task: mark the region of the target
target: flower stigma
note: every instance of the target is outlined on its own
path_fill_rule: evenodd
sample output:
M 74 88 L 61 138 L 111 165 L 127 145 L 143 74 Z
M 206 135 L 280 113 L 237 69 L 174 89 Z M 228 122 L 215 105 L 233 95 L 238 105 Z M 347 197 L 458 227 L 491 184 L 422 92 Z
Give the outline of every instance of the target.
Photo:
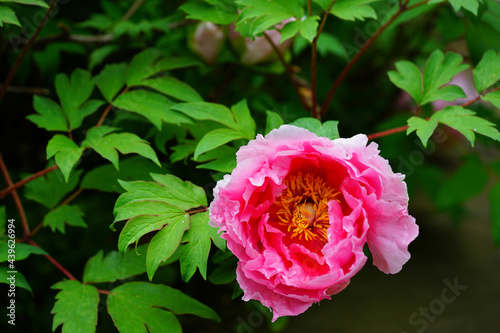
M 274 204 L 277 208 L 276 215 L 278 219 L 278 225 L 285 228 L 290 235 L 290 239 L 297 238 L 300 240 L 305 239 L 305 241 L 318 240 L 324 243 L 328 242 L 327 230 L 330 224 L 328 210 L 328 203 L 332 200 L 336 200 L 340 202 L 337 198 L 341 193 L 334 187 L 325 182 L 322 178 L 311 173 L 306 173 L 298 172 L 297 174 L 289 175 L 282 182 L 287 186 L 283 191 L 281 196 L 277 198 Z

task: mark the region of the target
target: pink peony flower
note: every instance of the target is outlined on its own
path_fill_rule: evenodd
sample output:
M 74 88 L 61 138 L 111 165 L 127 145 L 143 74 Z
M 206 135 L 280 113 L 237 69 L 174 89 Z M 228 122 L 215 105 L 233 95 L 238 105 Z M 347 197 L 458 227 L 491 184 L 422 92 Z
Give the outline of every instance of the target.
M 221 49 L 224 39 L 224 32 L 218 26 L 211 22 L 200 22 L 197 27 L 194 36 L 192 47 L 195 52 L 199 54 L 206 63 L 211 64 L 215 63 L 218 55 Z
M 237 280 L 244 293 L 243 300 L 255 299 L 273 310 L 273 321 L 281 316 L 298 315 L 315 303 L 341 291 L 348 285 L 350 280 L 362 267 L 368 259 L 363 252 L 364 243 L 368 243 L 375 265 L 385 273 L 396 274 L 409 259 L 408 245 L 418 235 L 418 228 L 413 217 L 407 214 L 408 197 L 403 175 L 394 173 L 386 160 L 380 156 L 375 142 L 368 145 L 366 135 L 357 135 L 351 138 L 331 140 L 294 126 L 285 125 L 264 136 L 260 135 L 238 151 L 236 168 L 219 182 L 214 191 L 214 199 L 210 206 L 210 225 L 219 228 L 230 250 L 238 257 Z

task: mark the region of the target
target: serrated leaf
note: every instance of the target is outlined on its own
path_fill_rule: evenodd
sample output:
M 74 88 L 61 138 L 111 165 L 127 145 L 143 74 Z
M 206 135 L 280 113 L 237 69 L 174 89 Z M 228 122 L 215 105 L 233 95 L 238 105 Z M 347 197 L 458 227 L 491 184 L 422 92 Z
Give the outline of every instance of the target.
M 95 79 L 96 84 L 104 97 L 108 102 L 111 102 L 118 92 L 124 87 L 126 78 L 127 70 L 127 64 L 123 63 L 118 64 L 108 64 L 99 74 Z
M 310 16 L 301 22 L 300 29 L 300 35 L 306 39 L 311 43 L 316 36 L 318 27 L 319 25 L 318 20 L 320 20 L 320 16 Z
M 5 2 L 13 2 L 26 5 L 30 5 L 39 6 L 45 8 L 49 8 L 48 4 L 42 0 L 0 0 L 0 3 Z
M 149 280 L 151 281 L 160 264 L 170 258 L 176 251 L 180 244 L 185 231 L 190 228 L 190 218 L 188 214 L 184 214 L 178 218 L 170 220 L 152 239 L 148 248 L 146 259 L 147 273 Z
M 69 180 L 66 183 L 60 170 L 55 170 L 42 177 L 39 177 L 29 182 L 25 186 L 24 196 L 28 199 L 36 201 L 49 208 L 53 208 L 61 201 L 63 197 L 75 188 L 78 183 L 82 170 L 75 170 L 70 176 Z
M 95 328 L 97 324 L 97 309 L 99 302 L 99 294 L 97 289 L 91 285 L 81 284 L 80 282 L 72 280 L 68 280 L 59 282 L 52 286 L 52 289 L 62 290 L 56 296 L 56 301 L 51 313 L 55 314 L 52 328 L 53 332 L 58 326 L 62 324 L 62 333 L 88 333 L 95 332 Z
M 482 192 L 488 181 L 488 176 L 483 165 L 481 163 L 477 157 L 472 156 L 442 185 L 439 189 L 436 196 L 436 203 L 439 208 L 446 208 L 451 207 L 455 204 L 460 203 Z
M 154 92 L 143 90 L 133 90 L 120 95 L 111 103 L 116 107 L 125 110 L 137 113 L 145 117 L 161 131 L 163 121 L 169 123 L 178 125 L 183 124 L 192 124 L 192 122 L 189 118 L 170 109 L 175 104 L 172 101 L 160 94 Z
M 84 118 L 97 110 L 97 108 L 103 103 L 100 101 L 90 101 L 84 104 L 84 103 L 90 96 L 94 87 L 94 82 L 89 72 L 81 69 L 76 69 L 72 74 L 70 79 L 64 74 L 58 74 L 55 79 L 55 86 L 64 112 L 68 120 L 70 129 L 78 128 L 81 125 Z
M 500 91 L 498 90 L 496 90 L 482 96 L 482 99 L 491 103 L 497 107 L 498 108 L 500 108 Z
M 334 15 L 344 20 L 349 20 L 353 21 L 357 19 L 363 21 L 364 21 L 364 18 L 372 18 L 376 19 L 377 15 L 375 11 L 372 7 L 367 4 L 375 2 L 378 0 L 340 0 L 335 2 L 330 11 Z
M 475 137 L 474 132 L 478 133 L 491 138 L 497 141 L 500 141 L 500 134 L 494 124 L 482 118 L 475 116 L 475 112 L 472 111 L 459 106 L 448 106 L 440 111 L 435 113 L 431 118 L 437 119 L 440 122 L 453 128 L 463 134 L 470 142 L 473 147 L 474 145 Z
M 473 70 L 474 82 L 476 89 L 479 93 L 483 93 L 485 89 L 489 88 L 491 86 L 500 80 L 500 52 L 496 54 L 494 50 L 490 50 L 485 52 L 481 60 Z
M 237 0 L 236 3 L 244 7 L 239 16 L 236 26 L 236 31 L 241 32 L 245 37 L 246 29 L 242 29 L 242 24 L 249 24 L 248 37 L 252 37 L 263 32 L 276 24 L 292 17 L 301 18 L 304 12 L 302 7 L 297 0 L 274 0 L 270 1 L 266 0 Z
M 153 75 L 157 72 L 153 65 L 156 59 L 160 56 L 160 52 L 155 49 L 147 49 L 134 56 L 128 67 L 126 77 L 126 83 L 128 87 L 140 84 L 142 80 L 147 78 Z
M 194 159 L 196 160 L 199 155 L 206 152 L 223 145 L 229 142 L 239 139 L 245 138 L 245 134 L 235 130 L 231 129 L 222 128 L 220 129 L 216 129 L 206 134 L 199 142 L 194 152 Z
M 125 206 L 130 203 L 138 201 L 139 202 L 151 200 L 160 201 L 185 210 L 202 206 L 207 206 L 207 202 L 206 195 L 203 188 L 199 187 L 188 181 L 184 181 L 173 175 L 167 174 L 163 175 L 157 174 L 150 174 L 155 182 L 136 181 L 132 182 L 119 181 L 121 186 L 127 191 L 118 198 L 115 205 L 115 210 L 120 207 Z
M 21 27 L 21 25 L 15 14 L 15 12 L 10 8 L 4 6 L 0 6 L 0 27 L 3 27 L 3 23 L 12 24 Z
M 232 23 L 236 19 L 238 14 L 237 7 L 233 4 L 229 2 L 225 1 L 217 1 L 215 5 L 213 5 L 203 2 L 187 2 L 181 5 L 179 9 L 183 11 L 187 14 L 186 18 L 198 20 L 203 21 L 209 21 L 218 24 L 226 25 Z
M 32 293 L 32 290 L 30 286 L 25 278 L 23 274 L 22 274 L 18 271 L 16 271 L 15 276 L 15 286 L 18 287 L 23 288 L 27 290 Z M 0 283 L 9 284 L 10 284 L 10 280 L 6 280 L 11 277 L 13 274 L 8 272 L 12 271 L 6 266 L 0 266 Z
M 326 137 L 333 140 L 339 138 L 338 128 L 338 121 L 328 121 L 323 124 L 317 119 L 309 117 L 300 118 L 289 124 L 306 129 L 318 135 L 319 136 Z
M 194 299 L 171 287 L 143 282 L 132 282 L 120 286 L 112 290 L 109 295 L 107 302 L 108 312 L 111 316 L 115 325 L 121 333 L 161 333 L 165 332 L 178 333 L 182 332 L 181 327 L 174 314 L 193 314 L 198 316 L 216 321 L 220 320 L 218 316 L 213 310 Z
M 150 79 L 141 81 L 141 85 L 149 87 L 168 96 L 170 96 L 182 101 L 189 102 L 198 102 L 203 101 L 202 97 L 192 87 L 187 84 L 172 77 L 166 76 L 161 76 Z
M 81 188 L 88 189 L 94 189 L 106 192 L 124 193 L 124 191 L 118 182 L 118 179 L 127 181 L 140 180 L 147 180 L 152 179 L 149 174 L 152 172 L 155 173 L 163 173 L 167 171 L 150 161 L 139 156 L 133 156 L 133 157 L 120 161 L 120 170 L 116 170 L 114 166 L 110 164 L 106 164 L 93 169 L 85 174 L 80 185 Z
M 26 118 L 37 125 L 40 128 L 44 128 L 49 131 L 68 131 L 68 125 L 63 111 L 59 105 L 55 102 L 48 98 L 43 97 L 35 95 L 33 99 L 33 106 L 37 113 L 29 115 Z
M 162 167 L 154 151 L 150 146 L 148 142 L 131 133 L 115 133 L 107 134 L 115 129 L 104 126 L 100 127 L 92 127 L 87 133 L 86 139 L 82 144 L 82 146 L 87 146 L 92 148 L 103 157 L 111 161 L 117 170 L 119 170 L 118 150 L 123 154 L 135 153 L 149 159 L 159 166 Z
M 239 129 L 239 127 L 236 123 L 231 112 L 228 108 L 223 105 L 214 103 L 204 102 L 191 102 L 187 103 L 181 103 L 174 105 L 171 109 L 182 113 L 196 120 L 211 120 L 219 123 L 231 128 L 235 129 Z
M 46 149 L 47 159 L 49 159 L 55 155 L 55 162 L 59 167 L 67 183 L 69 178 L 71 171 L 74 166 L 79 160 L 81 156 L 84 149 L 78 146 L 71 140 L 67 137 L 61 134 L 57 134 L 50 140 Z
M 189 229 L 184 235 L 182 242 L 187 242 L 182 251 L 180 259 L 181 277 L 187 283 L 194 274 L 198 268 L 203 278 L 206 279 L 207 269 L 207 263 L 212 240 L 219 249 L 224 250 L 226 245 L 224 240 L 217 234 L 218 229 L 209 226 L 208 211 L 191 216 L 191 225 Z
M 438 120 L 434 118 L 428 120 L 418 117 L 412 116 L 414 117 L 409 118 L 407 122 L 409 126 L 406 133 L 407 135 L 415 131 L 417 135 L 421 140 L 424 147 L 427 147 L 428 140 L 434 131 L 438 124 Z
M 500 183 L 498 182 L 490 189 L 489 196 L 490 211 L 491 219 L 491 224 L 492 236 L 494 243 L 496 247 L 500 246 L 500 205 L 498 204 L 500 201 Z
M 390 79 L 395 85 L 409 93 L 418 105 L 424 105 L 437 100 L 450 101 L 460 98 L 467 97 L 460 87 L 452 85 L 443 86 L 450 82 L 455 75 L 468 68 L 468 65 L 462 63 L 462 56 L 455 53 L 449 52 L 444 55 L 440 50 L 436 50 L 429 56 L 422 74 L 416 65 L 408 61 L 401 61 L 396 63 L 397 71 L 389 71 L 388 75 Z
M 54 209 L 45 216 L 43 223 L 43 227 L 50 226 L 53 233 L 58 230 L 65 235 L 65 226 L 66 224 L 77 227 L 87 227 L 87 226 L 83 219 L 84 214 L 77 205 L 64 205 Z
M 15 248 L 15 260 L 17 261 L 24 260 L 32 254 L 38 254 L 42 255 L 47 254 L 44 250 L 38 247 L 29 244 L 21 243 L 16 243 Z M 0 262 L 4 262 L 8 260 L 8 251 L 9 247 L 8 244 L 7 239 L 3 239 L 5 240 L 0 241 Z
M 448 0 L 454 9 L 455 11 L 459 11 L 462 7 L 475 15 L 479 14 L 478 13 L 479 1 L 477 0 Z

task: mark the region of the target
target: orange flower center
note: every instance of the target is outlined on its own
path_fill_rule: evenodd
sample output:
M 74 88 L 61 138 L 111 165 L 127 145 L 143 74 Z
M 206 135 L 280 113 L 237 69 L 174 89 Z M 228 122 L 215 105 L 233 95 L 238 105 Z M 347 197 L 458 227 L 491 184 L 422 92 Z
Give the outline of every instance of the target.
M 283 182 L 287 187 L 283 190 L 282 194 L 274 203 L 278 208 L 276 214 L 278 220 L 278 224 L 286 229 L 291 235 L 292 239 L 296 237 L 300 240 L 305 239 L 305 241 L 315 240 L 319 240 L 325 243 L 328 241 L 327 230 L 329 226 L 328 203 L 332 200 L 339 200 L 335 198 L 341 193 L 332 186 L 326 183 L 321 177 L 308 173 L 304 174 L 300 172 L 295 175 L 290 175 L 285 178 Z

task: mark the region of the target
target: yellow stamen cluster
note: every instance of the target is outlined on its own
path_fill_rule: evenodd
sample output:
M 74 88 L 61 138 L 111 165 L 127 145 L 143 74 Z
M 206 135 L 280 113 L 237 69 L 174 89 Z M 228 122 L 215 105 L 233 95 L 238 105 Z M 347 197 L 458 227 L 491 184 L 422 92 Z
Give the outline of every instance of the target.
M 287 176 L 283 182 L 287 187 L 279 198 L 273 203 L 278 207 L 277 212 L 278 224 L 285 227 L 288 232 L 291 233 L 291 238 L 298 237 L 301 241 L 303 237 L 306 241 L 313 240 L 319 240 L 326 243 L 328 241 L 327 232 L 329 225 L 328 204 L 331 200 L 335 200 L 340 193 L 332 186 L 326 183 L 321 177 L 308 173 L 297 172 L 297 174 Z

